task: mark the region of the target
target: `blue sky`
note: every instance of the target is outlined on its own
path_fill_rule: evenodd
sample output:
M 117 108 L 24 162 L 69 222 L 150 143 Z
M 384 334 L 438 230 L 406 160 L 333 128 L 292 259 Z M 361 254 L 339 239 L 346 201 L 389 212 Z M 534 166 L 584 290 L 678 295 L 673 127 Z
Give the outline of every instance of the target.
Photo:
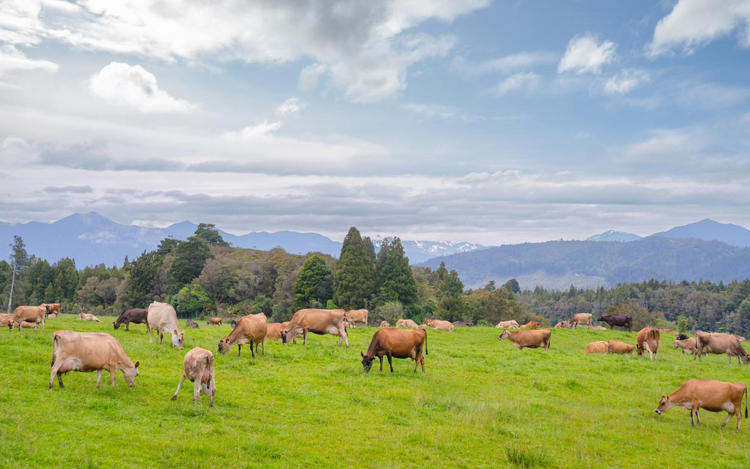
M 750 226 L 750 87 L 750 0 L 608 1 L 557 1 L 421 0 L 378 2 L 220 2 L 124 1 L 0 0 L 0 219 L 12 222 L 56 220 L 72 212 L 94 210 L 121 222 L 160 226 L 186 219 L 212 222 L 232 232 L 288 229 L 320 232 L 340 240 L 352 224 L 371 235 L 399 235 L 411 239 L 449 239 L 495 244 L 585 237 L 611 228 L 645 234 L 705 218 Z

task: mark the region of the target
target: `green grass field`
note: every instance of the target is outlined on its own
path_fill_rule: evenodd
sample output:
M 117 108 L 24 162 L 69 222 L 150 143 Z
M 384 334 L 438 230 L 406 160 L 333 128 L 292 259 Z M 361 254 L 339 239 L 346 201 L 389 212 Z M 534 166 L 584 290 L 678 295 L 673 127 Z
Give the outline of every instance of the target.
M 519 351 L 507 341 L 499 342 L 495 328 L 460 328 L 453 332 L 428 331 L 427 374 L 413 373 L 413 361 L 394 360 L 395 373 L 373 371 L 366 376 L 359 360 L 376 328 L 350 330 L 351 349 L 339 348 L 334 336 L 310 336 L 307 346 L 267 343 L 265 356 L 252 359 L 246 346 L 238 359 L 236 346 L 226 357 L 217 355 L 218 340 L 230 331 L 230 325 L 187 330 L 185 351 L 173 349 L 167 335 L 163 345 L 150 345 L 144 325 L 131 325 L 131 332 L 112 330 L 113 318 L 102 318 L 102 324 L 79 321 L 66 316 L 48 321 L 46 330 L 0 331 L 0 381 L 4 385 L 0 395 L 0 467 L 178 467 L 182 468 L 279 467 L 361 467 L 384 468 L 425 467 L 657 467 L 746 468 L 750 466 L 750 421 L 745 421 L 739 434 L 732 428 L 719 428 L 725 414 L 702 413 L 703 424 L 691 429 L 688 411 L 677 408 L 660 417 L 653 412 L 661 395 L 674 391 L 685 379 L 706 378 L 750 383 L 750 367 L 727 363 L 726 356 L 709 356 L 699 363 L 672 348 L 673 336 L 662 336 L 662 350 L 656 363 L 637 356 L 583 355 L 584 346 L 590 341 L 612 339 L 634 343 L 636 333 L 578 330 L 553 330 L 550 352 L 531 349 Z M 109 332 L 119 339 L 131 359 L 142 362 L 136 388 L 128 388 L 119 372 L 117 386 L 112 389 L 105 371 L 100 390 L 95 387 L 96 373 L 70 373 L 64 377 L 66 388 L 48 390 L 53 331 L 61 329 Z M 176 402 L 169 401 L 179 381 L 184 353 L 198 345 L 216 353 L 217 396 L 213 410 L 204 395 L 197 407 L 192 406 L 192 385 L 185 384 Z

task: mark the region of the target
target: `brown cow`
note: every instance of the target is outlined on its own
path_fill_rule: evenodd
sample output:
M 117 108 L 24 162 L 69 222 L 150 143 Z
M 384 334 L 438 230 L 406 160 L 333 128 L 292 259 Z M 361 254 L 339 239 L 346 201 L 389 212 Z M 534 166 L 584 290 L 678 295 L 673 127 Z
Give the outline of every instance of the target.
M 682 349 L 683 353 L 687 355 L 691 355 L 695 353 L 696 347 L 696 338 L 689 338 L 683 339 L 675 339 L 673 348 L 677 349 L 678 348 Z
M 510 321 L 501 321 L 494 327 L 499 328 L 513 328 L 517 329 L 520 327 L 517 321 L 513 320 L 508 320 Z
M 38 327 L 38 323 L 34 322 L 32 322 L 22 321 L 20 325 L 21 328 L 28 328 L 35 329 Z
M 375 357 L 377 356 L 380 361 L 380 371 L 382 372 L 383 358 L 384 354 L 388 359 L 391 372 L 393 374 L 392 358 L 410 358 L 415 361 L 415 366 L 414 373 L 421 363 L 423 374 L 425 370 L 423 350 L 427 355 L 427 348 L 426 341 L 427 333 L 425 329 L 409 330 L 404 330 L 392 328 L 379 329 L 375 334 L 374 334 L 366 354 L 361 353 L 363 367 L 366 373 L 370 371 Z
M 241 348 L 243 344 L 250 343 L 252 357 L 255 358 L 254 344 L 256 349 L 260 343 L 263 356 L 265 353 L 265 343 L 267 332 L 267 319 L 264 313 L 257 313 L 259 314 L 245 316 L 239 320 L 237 324 L 228 336 L 220 340 L 218 349 L 221 354 L 226 354 L 234 344 L 238 344 L 238 357 L 241 356 Z
M 397 327 L 418 328 L 420 327 L 417 323 L 410 319 L 399 319 L 396 324 L 396 328 Z
M 5 327 L 10 327 L 10 324 L 11 326 L 13 319 L 12 321 L 13 316 L 12 314 L 0 313 L 0 326 Z
M 53 351 L 49 389 L 53 387 L 54 377 L 57 376 L 60 388 L 64 387 L 61 375 L 71 371 L 88 372 L 97 371 L 97 389 L 99 386 L 103 370 L 108 370 L 111 377 L 111 384 L 115 387 L 115 374 L 117 370 L 121 370 L 127 384 L 134 388 L 135 379 L 138 375 L 139 362 L 133 364 L 124 351 L 119 341 L 107 333 L 81 333 L 65 330 L 53 333 Z
M 350 327 L 355 327 L 357 323 L 362 323 L 366 327 L 368 326 L 369 312 L 367 309 L 360 309 L 358 310 L 351 310 L 345 312 L 345 317 L 351 325 Z
M 266 340 L 273 340 L 277 341 L 281 340 L 281 333 L 287 326 L 289 321 L 281 323 L 267 323 L 267 331 Z
M 730 334 L 714 333 L 707 333 L 698 331 L 696 338 L 696 348 L 694 352 L 694 361 L 696 357 L 700 360 L 702 353 L 722 354 L 727 353 L 730 364 L 733 356 L 737 357 L 738 363 L 749 363 L 750 359 L 736 336 Z
M 649 355 L 650 360 L 654 360 L 656 358 L 660 344 L 660 333 L 658 329 L 650 328 L 646 327 L 639 331 L 637 335 L 637 355 L 642 356 L 646 350 Z
M 609 345 L 607 341 L 595 341 L 597 342 L 592 342 L 587 345 L 584 353 L 589 354 L 597 353 L 604 354 L 608 353 Z
M 195 347 L 186 354 L 184 359 L 183 370 L 184 370 L 176 391 L 170 400 L 175 401 L 185 379 L 195 383 L 193 400 L 195 406 L 198 403 L 201 391 L 210 397 L 210 407 L 213 407 L 214 399 L 216 393 L 214 367 L 214 356 L 210 351 L 197 347 Z
M 722 424 L 723 428 L 734 414 L 737 419 L 736 431 L 740 430 L 741 413 L 743 394 L 745 398 L 745 418 L 748 418 L 747 401 L 747 388 L 745 384 L 737 382 L 725 382 L 712 380 L 694 379 L 685 382 L 674 392 L 668 396 L 663 395 L 655 412 L 660 415 L 676 406 L 681 406 L 691 411 L 691 426 L 695 425 L 696 417 L 699 425 L 701 423 L 699 413 L 700 407 L 712 412 L 718 412 L 725 411 L 729 414 Z
M 48 312 L 48 306 L 18 306 L 13 312 L 11 325 L 9 325 L 11 332 L 17 323 L 19 325 L 24 321 L 37 323 L 41 322 L 43 330 L 45 326 L 45 319 Z M 19 331 L 22 329 L 19 326 Z
M 539 329 L 541 326 L 540 322 L 534 321 L 529 321 L 528 323 L 520 327 L 523 329 Z
M 455 328 L 454 324 L 448 321 L 441 320 L 437 319 L 427 319 L 426 321 L 427 325 L 437 330 L 446 331 L 453 331 Z
M 570 328 L 577 328 L 577 325 L 581 324 L 582 325 L 586 325 L 591 329 L 593 315 L 588 313 L 578 313 L 573 315 L 569 322 Z
M 146 309 L 138 308 L 130 308 L 122 311 L 118 317 L 114 324 L 114 329 L 117 330 L 124 323 L 126 326 L 126 331 L 129 331 L 129 323 L 142 324 L 147 324 L 147 331 L 148 329 L 148 312 Z
M 186 322 L 186 326 L 191 328 L 195 329 L 199 328 L 199 324 L 194 321 L 190 319 L 187 319 Z
M 285 329 L 281 332 L 282 343 L 286 344 L 295 336 L 301 332 L 303 337 L 303 344 L 306 344 L 307 335 L 311 332 L 318 335 L 330 334 L 339 336 L 339 347 L 344 340 L 347 348 L 349 347 L 348 336 L 343 323 L 344 315 L 344 310 L 303 309 L 296 312 Z
M 61 307 L 60 303 L 56 303 L 48 304 L 43 303 L 39 305 L 48 308 L 47 316 L 56 317 L 56 316 L 61 314 Z
M 101 322 L 94 314 L 79 313 L 79 317 L 76 319 L 81 320 L 97 322 Z
M 153 331 L 156 330 L 159 338 L 159 345 L 163 340 L 163 333 L 171 333 L 173 346 L 183 350 L 184 336 L 184 332 L 179 331 L 179 326 L 176 312 L 170 304 L 157 302 L 153 302 L 148 306 L 147 323 L 147 328 L 150 335 L 150 342 L 153 343 Z
M 608 353 L 613 354 L 631 354 L 635 348 L 635 346 L 619 341 L 611 340 L 607 342 L 608 344 Z
M 218 317 L 211 317 L 208 322 L 207 320 L 207 325 L 214 325 L 219 326 L 223 325 L 222 320 L 222 318 Z
M 379 327 L 383 328 L 384 327 L 390 327 L 390 325 L 387 321 L 383 321 L 381 322 Z
M 502 334 L 497 338 L 500 340 L 509 339 L 519 350 L 523 350 L 523 348 L 537 348 L 542 347 L 545 351 L 549 351 L 551 333 L 549 329 L 543 329 L 541 330 L 522 330 L 516 331 L 504 330 Z
M 570 324 L 569 321 L 560 321 L 562 322 L 558 322 L 554 327 L 554 328 L 563 329 L 568 329 L 570 328 Z

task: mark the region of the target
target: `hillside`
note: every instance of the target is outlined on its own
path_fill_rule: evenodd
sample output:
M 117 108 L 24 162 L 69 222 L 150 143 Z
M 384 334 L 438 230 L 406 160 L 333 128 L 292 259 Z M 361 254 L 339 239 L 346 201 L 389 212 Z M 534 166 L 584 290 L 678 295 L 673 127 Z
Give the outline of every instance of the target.
M 687 239 L 698 239 L 710 241 L 720 241 L 733 246 L 742 247 L 750 247 L 750 230 L 740 226 L 732 224 L 724 224 L 708 219 L 706 219 L 698 222 L 682 226 L 675 227 L 666 231 L 655 234 L 652 236 Z
M 586 239 L 586 241 L 611 242 L 627 242 L 636 241 L 642 239 L 642 237 L 636 234 L 612 230 L 592 236 Z

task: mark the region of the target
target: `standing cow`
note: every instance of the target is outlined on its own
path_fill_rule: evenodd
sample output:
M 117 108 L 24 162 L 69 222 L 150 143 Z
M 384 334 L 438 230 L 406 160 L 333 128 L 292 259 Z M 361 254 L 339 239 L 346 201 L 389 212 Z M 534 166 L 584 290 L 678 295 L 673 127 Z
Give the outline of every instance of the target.
M 596 320 L 598 321 L 607 323 L 614 330 L 615 326 L 627 328 L 628 332 L 632 332 L 632 317 L 627 315 L 611 314 L 609 315 L 602 315 Z
M 222 320 L 222 318 L 218 317 L 212 317 L 207 321 L 207 325 L 223 326 Z
M 238 357 L 241 356 L 241 348 L 243 344 L 250 344 L 251 353 L 254 359 L 257 345 L 261 345 L 263 356 L 265 351 L 265 343 L 267 332 L 267 319 L 264 313 L 258 314 L 245 316 L 239 320 L 237 324 L 227 337 L 220 340 L 218 349 L 221 354 L 226 354 L 234 344 L 238 344 Z
M 655 410 L 656 414 L 661 414 L 676 406 L 681 406 L 691 411 L 691 426 L 695 426 L 695 419 L 700 424 L 699 408 L 703 408 L 711 412 L 727 411 L 728 415 L 722 424 L 724 428 L 734 414 L 737 420 L 736 430 L 739 431 L 740 425 L 743 394 L 745 398 L 745 418 L 748 418 L 747 399 L 747 388 L 745 384 L 736 382 L 726 382 L 711 380 L 695 379 L 684 382 L 678 390 L 668 396 L 662 395 L 658 406 Z
M 286 344 L 298 334 L 302 334 L 303 340 L 303 344 L 306 344 L 307 335 L 311 332 L 318 335 L 330 334 L 339 336 L 339 347 L 345 341 L 347 349 L 349 346 L 348 335 L 344 326 L 344 310 L 303 309 L 296 312 L 285 329 L 281 332 L 282 343 Z
M 696 357 L 700 360 L 702 353 L 727 354 L 730 364 L 733 357 L 737 357 L 738 363 L 743 363 L 747 364 L 750 360 L 746 352 L 740 343 L 739 339 L 735 335 L 719 333 L 708 333 L 699 331 L 696 335 L 696 347 L 694 353 L 694 361 Z
M 578 313 L 573 315 L 573 317 L 569 320 L 569 324 L 570 328 L 577 328 L 577 325 L 581 324 L 582 325 L 586 325 L 591 328 L 593 315 L 588 313 Z
M 384 328 L 379 330 L 374 334 L 366 354 L 361 353 L 363 368 L 366 373 L 370 371 L 375 357 L 378 356 L 380 363 L 380 371 L 383 372 L 383 356 L 387 357 L 392 374 L 393 373 L 392 358 L 410 358 L 415 361 L 415 367 L 414 371 L 415 373 L 421 363 L 422 372 L 425 373 L 424 354 L 428 354 L 426 341 L 427 333 L 425 329 L 406 330 L 391 328 Z
M 508 338 L 519 350 L 523 350 L 523 348 L 542 348 L 548 352 L 550 345 L 551 331 L 548 329 L 543 329 L 541 330 L 520 330 L 516 331 L 504 330 L 503 333 L 497 338 L 501 341 Z
M 147 325 L 150 336 L 150 342 L 153 343 L 153 333 L 156 329 L 160 345 L 163 340 L 163 333 L 171 333 L 173 346 L 183 350 L 184 336 L 184 332 L 179 331 L 179 327 L 176 312 L 170 304 L 157 302 L 153 302 L 148 308 Z
M 126 331 L 129 331 L 129 323 L 143 324 L 147 324 L 147 330 L 148 328 L 148 312 L 146 309 L 138 308 L 130 308 L 122 311 L 118 317 L 114 324 L 114 329 L 117 330 L 124 323 L 126 327 Z
M 45 318 L 49 312 L 49 308 L 46 304 L 45 306 L 19 306 L 14 310 L 10 327 L 11 332 L 17 323 L 19 327 L 19 332 L 22 328 L 21 325 L 24 321 L 29 322 L 37 323 L 41 322 L 43 331 L 45 327 Z
M 368 326 L 369 312 L 367 309 L 360 309 L 358 310 L 354 310 L 346 311 L 344 316 L 351 325 L 350 327 L 355 327 L 357 323 L 362 323 L 366 327 Z
M 183 373 L 176 390 L 171 399 L 174 402 L 186 378 L 195 383 L 193 397 L 194 405 L 197 405 L 201 391 L 210 397 L 210 407 L 213 407 L 216 392 L 214 368 L 214 355 L 209 351 L 196 346 L 185 355 L 183 366 Z
M 649 355 L 650 360 L 654 360 L 656 358 L 660 344 L 660 333 L 658 329 L 650 328 L 647 327 L 640 330 L 637 336 L 637 355 L 642 356 L 646 350 Z

